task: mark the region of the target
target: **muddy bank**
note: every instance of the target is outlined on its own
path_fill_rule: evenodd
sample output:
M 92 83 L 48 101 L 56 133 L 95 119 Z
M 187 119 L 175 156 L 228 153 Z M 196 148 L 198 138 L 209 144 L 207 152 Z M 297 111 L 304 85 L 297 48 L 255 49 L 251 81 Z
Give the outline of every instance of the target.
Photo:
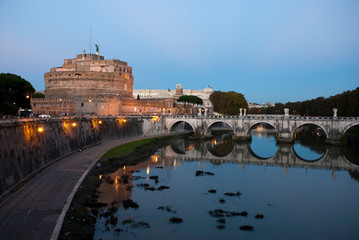
M 124 166 L 135 165 L 146 160 L 158 149 L 169 144 L 176 139 L 184 135 L 178 136 L 170 136 L 153 138 L 148 142 L 142 145 L 140 141 L 135 150 L 129 153 L 114 157 L 102 158 L 99 162 L 89 173 L 75 195 L 70 207 L 66 214 L 60 234 L 58 239 L 93 239 L 94 229 L 97 214 L 99 214 L 99 208 L 107 206 L 107 204 L 97 202 L 98 195 L 97 194 L 97 189 L 104 180 L 101 176 L 111 173 Z

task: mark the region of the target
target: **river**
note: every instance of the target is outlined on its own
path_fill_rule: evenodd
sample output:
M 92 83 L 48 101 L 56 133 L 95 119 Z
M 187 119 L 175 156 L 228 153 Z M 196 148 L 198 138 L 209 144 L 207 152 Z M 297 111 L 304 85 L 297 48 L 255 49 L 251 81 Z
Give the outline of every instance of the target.
M 252 131 L 252 139 L 250 143 L 232 143 L 231 133 L 217 136 L 206 142 L 197 142 L 184 139 L 159 150 L 145 162 L 134 166 L 127 166 L 111 174 L 106 178 L 114 181 L 104 181 L 99 189 L 99 201 L 110 204 L 98 213 L 94 239 L 188 239 L 359 239 L 359 233 L 357 227 L 359 223 L 359 163 L 354 154 L 346 154 L 352 150 L 335 147 L 328 147 L 321 143 L 298 141 L 293 145 L 276 145 L 275 134 L 269 131 Z

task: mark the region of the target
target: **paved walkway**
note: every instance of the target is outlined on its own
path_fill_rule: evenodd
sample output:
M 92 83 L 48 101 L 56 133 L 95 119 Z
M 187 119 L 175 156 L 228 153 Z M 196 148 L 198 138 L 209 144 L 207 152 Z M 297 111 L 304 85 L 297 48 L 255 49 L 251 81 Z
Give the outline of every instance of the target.
M 61 213 L 64 208 L 69 197 L 75 192 L 83 177 L 91 167 L 105 152 L 114 147 L 128 142 L 144 138 L 142 137 L 122 139 L 109 141 L 70 155 L 57 162 L 46 169 L 14 194 L 1 203 L 0 208 L 0 239 L 33 239 L 35 240 L 55 238 L 57 237 L 56 231 L 59 230 L 59 223 L 56 230 L 55 228 Z

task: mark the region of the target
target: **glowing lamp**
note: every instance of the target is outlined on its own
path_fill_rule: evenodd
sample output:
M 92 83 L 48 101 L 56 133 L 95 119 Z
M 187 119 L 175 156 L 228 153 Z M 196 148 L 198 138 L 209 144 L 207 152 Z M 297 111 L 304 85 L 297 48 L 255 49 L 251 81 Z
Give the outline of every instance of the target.
M 102 124 L 102 121 L 100 120 L 97 122 L 100 124 Z
M 75 127 L 77 126 L 77 123 L 73 122 L 75 123 L 72 123 L 72 126 Z
M 37 131 L 40 133 L 44 132 L 44 128 L 42 127 L 38 127 Z

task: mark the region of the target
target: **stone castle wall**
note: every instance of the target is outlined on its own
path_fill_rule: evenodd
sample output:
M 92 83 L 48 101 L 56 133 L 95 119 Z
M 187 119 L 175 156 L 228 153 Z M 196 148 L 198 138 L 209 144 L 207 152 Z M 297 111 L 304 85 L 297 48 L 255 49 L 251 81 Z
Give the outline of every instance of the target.
M 127 118 L 125 123 L 122 118 L 109 117 L 96 118 L 71 118 L 65 117 L 55 119 L 30 121 L 24 122 L 20 120 L 11 122 L 0 121 L 0 195 L 7 191 L 19 182 L 36 171 L 58 158 L 85 147 L 111 139 L 142 135 L 156 124 L 151 118 Z M 39 127 L 43 127 L 43 132 L 38 131 Z M 72 125 L 76 122 L 76 126 Z
M 159 115 L 163 114 L 163 110 L 165 107 L 165 113 L 169 113 L 171 107 L 174 114 L 176 108 L 173 108 L 173 101 L 169 99 L 144 99 L 140 100 L 132 99 L 115 98 L 98 96 L 99 97 L 85 98 L 81 97 L 73 98 L 50 98 L 52 99 L 44 98 L 32 99 L 32 112 L 36 115 L 42 114 L 55 115 L 63 114 L 76 115 L 95 115 L 102 116 L 137 115 L 137 114 L 144 115 L 152 115 L 154 114 Z

